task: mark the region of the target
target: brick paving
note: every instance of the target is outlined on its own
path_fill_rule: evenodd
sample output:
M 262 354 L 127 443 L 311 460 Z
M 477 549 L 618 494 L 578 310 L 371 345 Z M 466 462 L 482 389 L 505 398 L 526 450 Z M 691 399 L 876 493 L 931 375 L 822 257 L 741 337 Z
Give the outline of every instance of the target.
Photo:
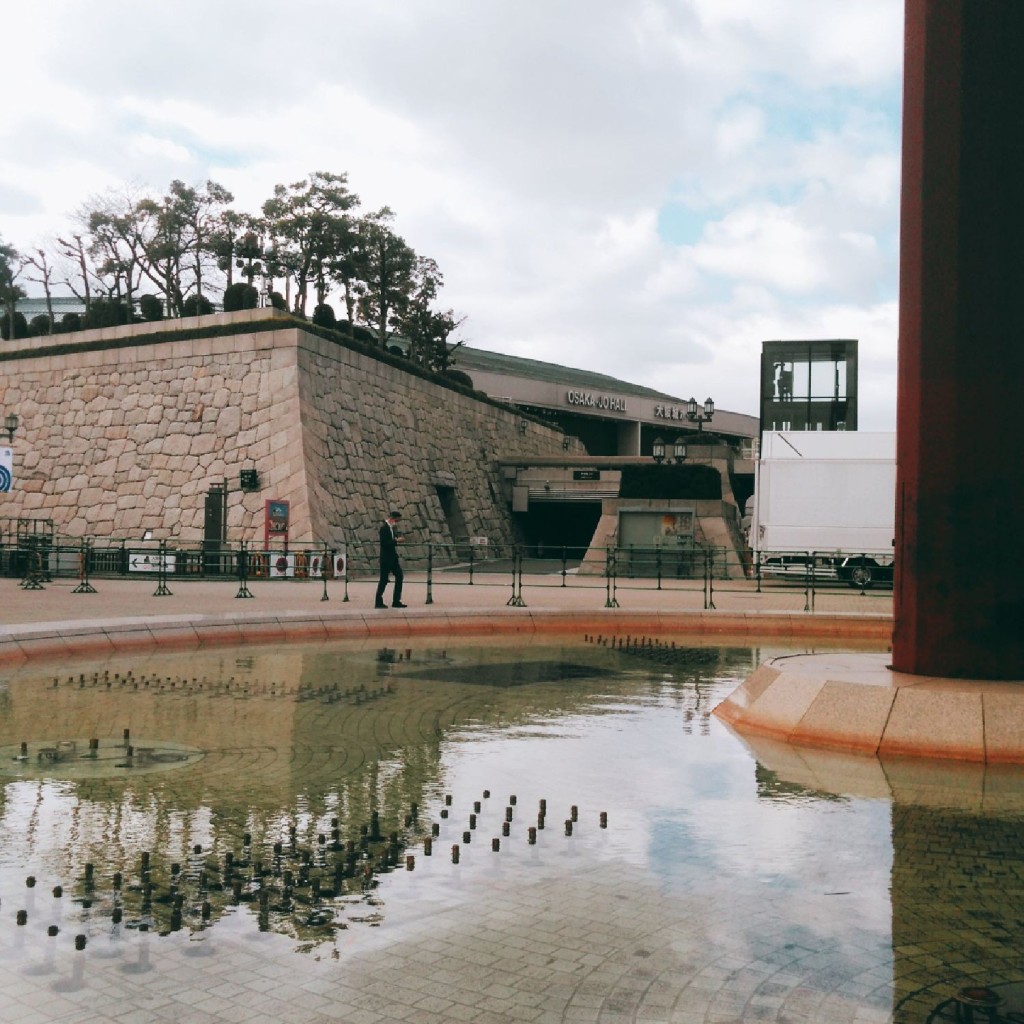
M 1016 852 L 1023 801 L 1018 778 L 1010 772 L 976 789 L 961 780 L 933 790 L 927 801 L 903 797 L 892 805 L 892 906 L 868 907 L 794 893 L 772 884 L 770 868 L 742 883 L 726 865 L 678 864 L 674 882 L 650 874 L 639 860 L 596 854 L 605 838 L 591 823 L 570 842 L 549 828 L 534 849 L 520 843 L 497 857 L 475 843 L 456 867 L 445 854 L 458 829 L 447 825 L 429 863 L 418 846 L 416 871 L 391 876 L 385 927 L 374 927 L 373 901 L 355 900 L 335 944 L 297 955 L 295 937 L 255 928 L 250 907 L 222 914 L 215 928 L 162 935 L 95 922 L 85 951 L 74 950 L 72 921 L 55 936 L 13 925 L 13 914 L 30 898 L 24 890 L 0 892 L 0 1019 L 6 1024 L 194 1023 L 469 1022 L 476 1024 L 730 1024 L 765 1020 L 782 1024 L 909 1024 L 922 1020 L 961 983 L 1006 984 L 1021 980 L 1024 862 Z M 620 587 L 612 609 L 599 587 L 524 578 L 522 607 L 508 606 L 511 587 L 436 584 L 426 606 L 424 580 L 412 577 L 407 591 L 410 610 L 374 612 L 372 580 L 344 584 L 305 582 L 253 582 L 253 599 L 236 599 L 237 582 L 170 582 L 171 596 L 153 597 L 151 580 L 95 581 L 97 595 L 73 594 L 74 581 L 55 581 L 28 593 L 14 580 L 0 580 L 1 638 L 78 637 L 144 624 L 150 638 L 187 623 L 197 636 L 230 638 L 273 620 L 282 639 L 288 624 L 330 623 L 354 637 L 425 634 L 422 644 L 458 622 L 486 635 L 491 630 L 543 632 L 545 618 L 571 630 L 595 622 L 613 632 L 661 625 L 754 636 L 758 624 L 782 639 L 808 628 L 865 640 L 864 623 L 883 636 L 892 595 L 835 591 L 816 595 L 816 615 L 805 613 L 803 590 L 717 590 L 710 610 L 703 591 Z M 299 777 L 357 776 L 387 748 L 429 743 L 434 729 L 482 715 L 441 687 L 379 700 L 358 713 L 334 699 L 281 701 L 264 678 L 248 700 L 225 705 L 223 692 L 210 693 L 210 722 L 188 721 L 196 746 L 207 750 L 202 777 L 243 805 L 275 805 Z M 16 722 L 2 726 L 8 740 L 49 715 L 54 731 L 116 729 L 127 693 L 76 695 L 75 687 L 60 681 L 56 697 L 29 679 L 36 663 L 6 666 Z M 856 855 L 870 846 L 841 799 L 807 843 Z M 172 723 L 175 705 L 156 693 L 134 697 L 133 735 L 152 714 Z M 32 895 L 32 921 L 61 910 L 48 889 L 63 868 L 55 862 Z M 187 659 L 187 672 L 214 679 L 220 648 L 201 644 Z M 56 669 L 50 659 L 38 662 L 41 673 L 100 669 L 105 653 L 96 649 Z M 190 775 L 160 777 L 180 807 L 197 806 Z M 137 672 L 162 671 L 158 643 L 138 647 Z M 238 736 L 219 745 L 204 729 L 222 728 L 227 714 Z M 756 865 L 765 854 L 738 835 L 738 855 Z M 259 657 L 284 667 L 291 650 L 261 647 Z M 110 799 L 107 784 L 97 778 L 84 791 L 92 801 Z M 840 921 L 842 939 L 815 945 L 807 936 L 833 931 Z M 78 844 L 93 842 L 85 819 L 72 826 Z M 500 692 L 495 716 L 506 716 L 516 694 Z M 302 737 L 332 737 L 328 751 L 298 741 Z M 845 873 L 851 890 L 861 868 L 853 858 Z M 58 827 L 28 816 L 31 831 Z M 14 791 L 0 808 L 15 816 Z M 977 816 L 983 789 L 988 810 Z

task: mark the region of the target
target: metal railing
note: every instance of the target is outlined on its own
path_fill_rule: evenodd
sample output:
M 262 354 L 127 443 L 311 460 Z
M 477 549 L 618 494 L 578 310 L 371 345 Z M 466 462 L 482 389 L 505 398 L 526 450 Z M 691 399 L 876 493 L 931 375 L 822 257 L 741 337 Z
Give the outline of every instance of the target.
M 878 565 L 873 554 L 846 555 L 840 567 L 833 553 L 790 552 L 778 561 L 755 560 L 750 553 L 702 545 L 583 547 L 548 545 L 480 545 L 463 538 L 449 543 L 401 546 L 402 563 L 407 579 L 425 584 L 425 604 L 432 604 L 437 587 L 497 587 L 509 590 L 508 606 L 527 607 L 529 592 L 547 588 L 591 590 L 604 597 L 605 607 L 619 607 L 631 592 L 666 591 L 698 595 L 704 609 L 715 609 L 715 597 L 731 592 L 760 593 L 802 591 L 804 610 L 813 613 L 818 596 L 852 588 L 862 597 L 891 594 L 892 565 Z M 220 580 L 238 587 L 238 597 L 253 597 L 249 584 L 255 581 L 290 583 L 312 582 L 323 587 L 323 600 L 327 600 L 327 581 L 343 582 L 347 602 L 349 582 L 377 580 L 379 570 L 377 545 L 348 544 L 342 547 L 312 544 L 278 548 L 246 543 L 221 546 L 193 543 L 63 539 L 56 537 L 27 545 L 12 544 L 10 536 L 0 541 L 0 574 L 21 578 L 23 589 L 40 589 L 55 579 L 78 579 L 77 593 L 96 593 L 96 582 L 106 579 L 154 580 L 157 595 L 169 594 L 175 581 Z

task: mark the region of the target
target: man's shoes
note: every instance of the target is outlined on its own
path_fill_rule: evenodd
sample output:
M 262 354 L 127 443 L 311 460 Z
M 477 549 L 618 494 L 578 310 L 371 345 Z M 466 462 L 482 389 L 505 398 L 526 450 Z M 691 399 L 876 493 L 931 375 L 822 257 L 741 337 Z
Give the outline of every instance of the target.
M 398 602 L 394 602 L 391 607 L 403 609 L 408 607 L 404 603 Z
M 388 607 L 384 602 L 379 601 L 374 604 L 375 609 L 384 609 Z

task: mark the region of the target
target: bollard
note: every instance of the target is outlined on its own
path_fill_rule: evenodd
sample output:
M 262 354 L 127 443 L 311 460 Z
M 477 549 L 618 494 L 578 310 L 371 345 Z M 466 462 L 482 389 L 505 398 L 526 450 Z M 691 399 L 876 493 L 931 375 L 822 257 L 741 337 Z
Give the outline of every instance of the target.
M 85 949 L 87 942 L 87 937 L 83 934 L 77 934 L 75 937 L 75 948 L 77 951 L 81 951 Z
M 469 829 L 475 829 L 477 824 L 477 814 L 469 814 Z
M 481 801 L 474 801 L 473 808 L 475 813 L 478 814 L 481 812 Z
M 600 814 L 600 828 L 607 828 L 607 823 L 608 819 L 607 812 L 603 811 Z
M 471 831 L 463 831 L 463 843 L 467 845 L 471 843 Z
M 507 838 L 510 834 L 510 825 L 507 821 L 502 823 L 502 835 Z
M 406 870 L 410 871 L 414 870 L 415 860 L 414 855 L 407 855 L 405 859 Z
M 570 813 L 571 820 L 574 822 L 578 821 L 578 809 L 577 805 L 572 805 Z
M 506 822 L 511 822 L 513 819 L 513 808 L 509 805 L 505 810 L 505 818 Z
M 536 841 L 537 831 L 536 827 L 530 826 L 528 829 L 528 841 L 529 845 L 535 845 Z
M 459 864 L 460 847 L 456 844 L 451 847 L 451 859 L 453 864 Z
M 427 836 L 424 840 L 424 846 L 423 850 L 424 856 L 432 856 L 432 838 Z
M 440 832 L 440 825 L 436 822 L 432 824 L 431 829 L 431 833 L 432 837 L 438 837 Z
M 492 842 L 491 847 L 493 852 L 500 852 L 500 839 L 496 837 L 492 838 Z
M 565 836 L 571 836 L 573 831 L 573 823 L 572 819 L 566 819 L 564 824 L 565 828 Z

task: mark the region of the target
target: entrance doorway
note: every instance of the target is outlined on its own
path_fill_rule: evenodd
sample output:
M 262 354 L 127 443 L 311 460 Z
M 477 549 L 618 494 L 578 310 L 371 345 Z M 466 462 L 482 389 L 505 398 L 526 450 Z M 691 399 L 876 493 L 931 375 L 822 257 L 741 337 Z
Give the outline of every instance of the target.
M 219 575 L 225 571 L 226 561 L 224 550 L 226 542 L 227 498 L 227 485 L 223 482 L 211 486 L 205 497 L 204 514 L 203 559 L 203 570 L 205 574 Z

